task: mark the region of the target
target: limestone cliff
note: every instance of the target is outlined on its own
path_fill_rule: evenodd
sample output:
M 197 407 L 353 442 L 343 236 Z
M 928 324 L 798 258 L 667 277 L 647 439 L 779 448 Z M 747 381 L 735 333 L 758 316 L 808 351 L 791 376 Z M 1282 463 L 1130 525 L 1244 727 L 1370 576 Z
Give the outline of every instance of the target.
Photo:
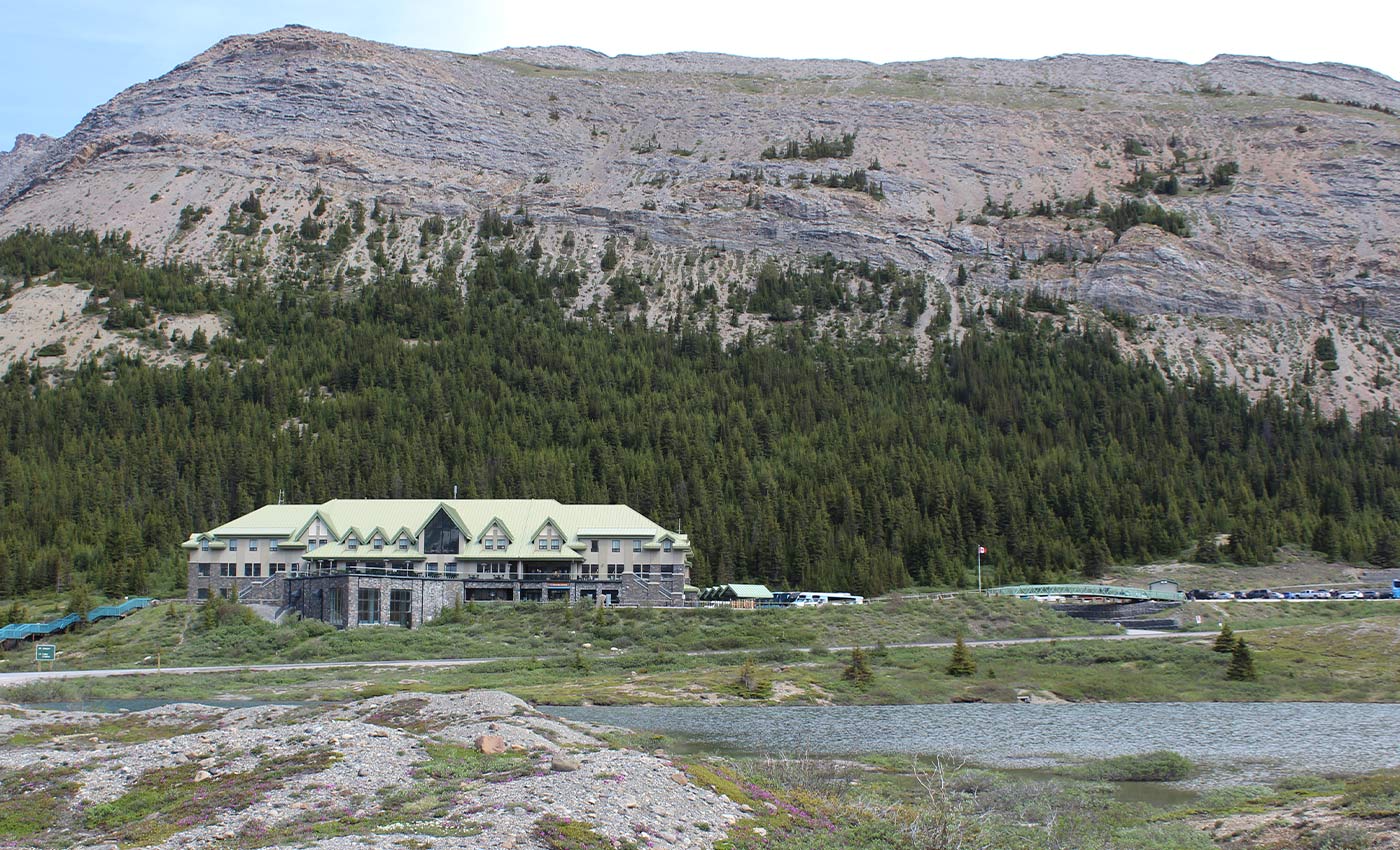
M 0 160 L 0 234 L 28 224 L 127 229 L 154 254 L 217 262 L 241 239 L 276 262 L 322 197 L 331 201 L 326 223 L 375 203 L 404 223 L 404 242 L 371 249 L 358 229 L 340 269 L 368 268 L 376 251 L 418 267 L 437 256 L 419 244 L 416 219 L 437 214 L 462 223 L 448 231 L 467 244 L 485 210 L 528 216 L 548 256 L 590 273 L 580 309 L 598 292 L 603 241 L 618 240 L 624 262 L 661 276 L 647 316 L 659 321 L 690 309 L 695 286 L 716 285 L 722 311 L 729 290 L 749 286 L 762 258 L 822 255 L 896 265 L 917 274 L 928 289 L 929 314 L 945 298 L 959 314 L 984 302 L 988 291 L 1035 287 L 1083 305 L 1148 316 L 1126 341 L 1177 373 L 1212 370 L 1259 392 L 1287 387 L 1323 326 L 1350 341 L 1342 368 L 1323 376 L 1320 398 L 1355 409 L 1378 404 L 1395 390 L 1376 377 L 1394 370 L 1392 333 L 1400 318 L 1400 83 L 1361 68 L 1224 55 L 1200 66 L 1115 56 L 1062 56 L 1033 61 L 957 59 L 881 65 L 850 61 L 789 61 L 691 53 L 613 58 L 578 48 L 511 49 L 475 56 L 394 47 L 296 26 L 228 39 L 156 80 L 133 87 L 95 110 L 63 139 L 24 139 Z M 1098 208 L 1127 198 L 1150 211 L 1177 213 L 1180 227 L 1107 220 Z M 267 219 L 239 237 L 228 210 L 257 192 Z M 734 328 L 765 321 L 765 317 L 733 316 Z M 971 286 L 954 286 L 961 265 Z

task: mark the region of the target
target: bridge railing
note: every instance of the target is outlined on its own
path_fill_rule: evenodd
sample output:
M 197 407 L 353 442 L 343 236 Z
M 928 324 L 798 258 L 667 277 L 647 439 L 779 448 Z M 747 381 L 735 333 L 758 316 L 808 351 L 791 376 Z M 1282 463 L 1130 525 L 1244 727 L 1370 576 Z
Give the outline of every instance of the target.
M 1100 584 L 1060 584 L 1058 585 L 1024 585 L 1006 586 L 986 589 L 985 593 L 990 595 L 1009 596 L 1059 596 L 1092 597 L 1126 599 L 1148 601 L 1185 601 L 1185 595 L 1179 592 Z

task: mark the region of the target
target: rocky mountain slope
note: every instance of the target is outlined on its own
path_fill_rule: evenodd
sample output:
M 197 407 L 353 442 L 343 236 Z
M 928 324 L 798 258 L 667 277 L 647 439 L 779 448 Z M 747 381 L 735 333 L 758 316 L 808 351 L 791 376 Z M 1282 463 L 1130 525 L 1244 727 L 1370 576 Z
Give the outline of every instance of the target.
M 231 275 L 298 260 L 346 223 L 325 272 L 353 279 L 378 265 L 425 276 L 478 239 L 477 221 L 490 210 L 521 226 L 512 238 L 584 273 L 577 310 L 604 303 L 613 269 L 599 266 L 607 247 L 645 282 L 646 299 L 625 306 L 657 323 L 715 312 L 730 334 L 804 311 L 746 310 L 743 301 L 769 257 L 800 266 L 821 255 L 901 268 L 924 295 L 897 310 L 821 315 L 821 323 L 860 333 L 908 333 L 915 344 L 979 320 L 993 293 L 1029 289 L 1139 319 L 1119 322 L 1124 344 L 1181 375 L 1211 371 L 1258 393 L 1304 386 L 1327 406 L 1361 410 L 1395 398 L 1395 331 L 1400 315 L 1400 83 L 1359 68 L 1225 55 L 1199 66 L 1126 57 L 1063 56 L 1034 61 L 950 60 L 880 65 L 849 61 L 790 61 L 697 54 L 610 57 L 577 48 L 512 49 L 476 56 L 401 48 L 297 27 L 227 39 L 158 79 L 133 87 L 94 111 L 63 139 L 23 137 L 0 161 L 0 235 L 27 225 L 128 229 L 154 255 L 202 261 Z M 864 293 L 868 272 L 845 266 L 836 275 L 852 294 Z M 1313 342 L 1328 333 L 1336 339 L 1336 360 L 1317 358 Z

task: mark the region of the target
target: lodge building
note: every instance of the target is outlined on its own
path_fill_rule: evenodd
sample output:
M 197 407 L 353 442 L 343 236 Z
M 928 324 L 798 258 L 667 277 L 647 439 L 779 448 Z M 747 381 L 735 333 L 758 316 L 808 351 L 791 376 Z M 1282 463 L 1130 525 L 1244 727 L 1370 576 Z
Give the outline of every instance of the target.
M 479 600 L 595 602 L 599 604 L 681 604 L 688 588 L 690 544 L 686 535 L 666 530 L 626 505 L 565 505 L 553 500 L 334 500 L 317 505 L 268 505 L 206 532 L 193 534 L 182 545 L 189 557 L 188 595 L 192 601 L 217 596 L 275 604 L 342 628 L 379 624 L 417 627 L 456 603 Z

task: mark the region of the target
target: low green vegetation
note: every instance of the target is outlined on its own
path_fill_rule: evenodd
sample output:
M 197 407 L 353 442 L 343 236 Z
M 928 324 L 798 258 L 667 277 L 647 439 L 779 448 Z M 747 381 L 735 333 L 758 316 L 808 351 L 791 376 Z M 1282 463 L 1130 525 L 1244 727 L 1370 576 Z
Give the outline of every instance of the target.
M 896 600 L 865 605 L 751 610 L 708 608 L 678 610 L 606 608 L 558 603 L 481 603 L 448 610 L 439 623 L 408 631 L 393 629 L 338 630 L 313 619 L 277 626 L 255 617 L 244 607 L 212 603 L 197 608 L 181 602 L 163 603 L 120 620 L 101 623 L 56 639 L 63 668 L 154 667 L 157 649 L 165 666 L 304 661 L 571 655 L 576 651 L 611 652 L 613 647 L 627 652 L 745 650 L 948 641 L 962 632 L 972 638 L 1009 638 L 1114 633 L 1118 629 L 1075 620 L 1036 603 L 1019 599 L 966 596 L 945 600 Z M 2 669 L 24 669 L 33 663 L 33 648 L 24 645 L 4 655 Z
M 1192 764 L 1187 758 L 1173 751 L 1161 750 L 1142 754 L 1131 754 L 1114 757 L 1075 767 L 1067 772 L 1070 776 L 1086 780 L 1112 782 L 1154 782 L 1177 781 L 1185 779 L 1191 774 Z

